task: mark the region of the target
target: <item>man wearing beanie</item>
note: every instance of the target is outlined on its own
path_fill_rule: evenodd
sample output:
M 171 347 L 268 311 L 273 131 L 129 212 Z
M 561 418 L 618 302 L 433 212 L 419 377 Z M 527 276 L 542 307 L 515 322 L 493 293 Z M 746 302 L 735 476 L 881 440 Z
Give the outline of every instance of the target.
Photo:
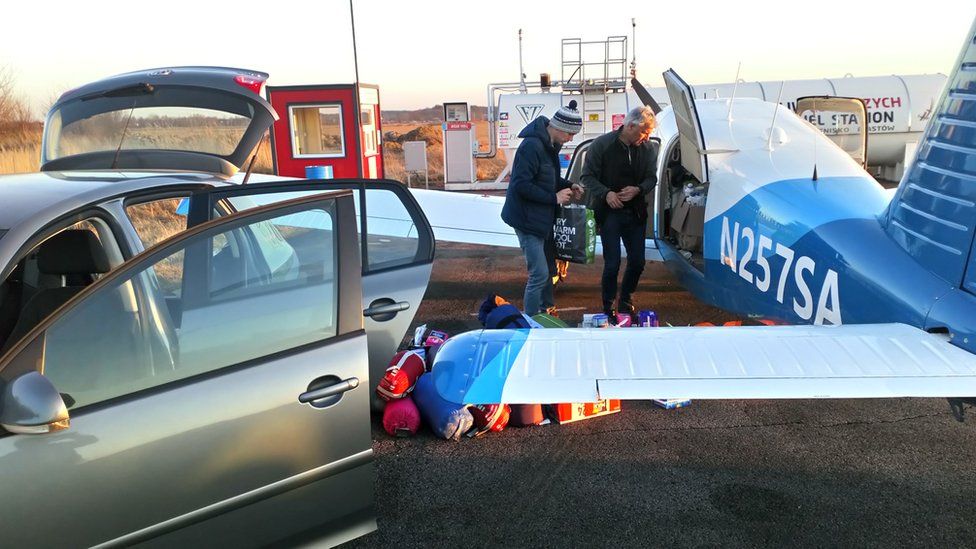
M 512 171 L 501 216 L 503 221 L 514 228 L 525 258 L 528 275 L 523 304 L 523 311 L 530 316 L 554 307 L 552 283 L 545 248 L 552 235 L 558 205 L 565 205 L 574 197 L 582 197 L 582 188 L 562 178 L 558 154 L 560 148 L 582 129 L 582 119 L 576 108 L 576 101 L 571 101 L 568 106 L 560 107 L 551 120 L 541 115 L 527 125 L 517 136 L 523 139 L 515 154 Z
M 633 314 L 635 310 L 632 297 L 645 265 L 645 237 L 648 217 L 647 196 L 656 186 L 656 152 L 648 139 L 656 124 L 653 111 L 646 106 L 635 108 L 628 113 L 621 127 L 593 140 L 588 150 L 581 177 L 583 184 L 589 192 L 589 201 L 599 230 L 603 249 L 604 267 L 601 283 L 603 310 L 614 323 L 618 309 L 614 307 L 617 291 L 617 280 L 621 259 L 621 241 L 627 253 L 627 264 L 621 285 L 617 305 L 621 313 Z

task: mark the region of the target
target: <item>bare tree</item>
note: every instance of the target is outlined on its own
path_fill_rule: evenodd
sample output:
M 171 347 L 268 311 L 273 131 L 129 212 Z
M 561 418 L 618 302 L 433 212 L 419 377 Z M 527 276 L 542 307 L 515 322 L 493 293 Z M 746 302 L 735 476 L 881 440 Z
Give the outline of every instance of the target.
M 15 92 L 15 80 L 9 68 L 0 67 L 0 134 L 6 134 L 8 138 L 14 135 L 21 136 L 25 135 L 29 132 L 34 119 L 29 103 Z

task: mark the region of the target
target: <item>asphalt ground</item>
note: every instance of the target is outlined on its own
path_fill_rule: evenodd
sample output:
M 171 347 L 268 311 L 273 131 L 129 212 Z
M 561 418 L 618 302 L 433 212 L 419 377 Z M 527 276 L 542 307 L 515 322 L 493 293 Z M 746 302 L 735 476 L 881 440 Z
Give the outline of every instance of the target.
M 375 490 L 379 530 L 344 547 L 620 547 L 669 546 L 687 547 L 824 546 L 976 546 L 976 414 L 964 425 L 953 420 L 943 399 L 874 400 L 696 401 L 684 409 L 663 410 L 646 401 L 625 401 L 620 413 L 570 424 L 515 428 L 457 442 L 443 441 L 424 428 L 415 438 L 390 438 L 374 416 Z M 520 305 L 525 275 L 520 251 L 439 243 L 431 282 L 414 324 L 426 323 L 454 334 L 481 327 L 473 313 L 487 293 L 495 292 Z M 699 302 L 677 284 L 662 264 L 648 264 L 635 298 L 639 307 L 655 309 L 661 320 L 676 325 L 735 320 L 734 316 Z M 598 312 L 600 258 L 593 266 L 571 265 L 568 279 L 555 290 L 562 319 L 578 323 L 583 312 Z

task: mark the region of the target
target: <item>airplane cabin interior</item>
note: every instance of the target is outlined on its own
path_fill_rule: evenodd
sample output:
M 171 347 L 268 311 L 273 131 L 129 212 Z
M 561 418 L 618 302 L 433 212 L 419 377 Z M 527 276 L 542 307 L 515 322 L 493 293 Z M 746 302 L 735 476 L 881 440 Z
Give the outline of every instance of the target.
M 670 243 L 696 268 L 703 271 L 704 263 L 702 243 L 703 239 L 705 206 L 708 190 L 708 183 L 702 183 L 682 166 L 680 146 L 675 141 L 668 151 L 662 180 L 658 186 L 659 198 L 658 202 L 660 210 L 658 214 L 661 237 Z

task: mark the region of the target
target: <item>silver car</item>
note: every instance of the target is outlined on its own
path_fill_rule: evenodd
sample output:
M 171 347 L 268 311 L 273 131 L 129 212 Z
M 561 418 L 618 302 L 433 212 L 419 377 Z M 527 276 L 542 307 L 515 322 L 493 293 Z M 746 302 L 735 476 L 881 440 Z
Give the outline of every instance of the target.
M 191 67 L 128 73 L 67 92 L 52 108 L 45 125 L 41 173 L 0 177 L 0 528 L 4 546 L 212 545 L 246 546 L 313 541 L 337 544 L 375 529 L 372 456 L 369 417 L 373 389 L 405 332 L 427 287 L 434 250 L 431 228 L 411 195 L 396 181 L 278 180 L 245 183 L 240 173 L 276 114 L 258 92 L 266 74 L 234 69 Z

